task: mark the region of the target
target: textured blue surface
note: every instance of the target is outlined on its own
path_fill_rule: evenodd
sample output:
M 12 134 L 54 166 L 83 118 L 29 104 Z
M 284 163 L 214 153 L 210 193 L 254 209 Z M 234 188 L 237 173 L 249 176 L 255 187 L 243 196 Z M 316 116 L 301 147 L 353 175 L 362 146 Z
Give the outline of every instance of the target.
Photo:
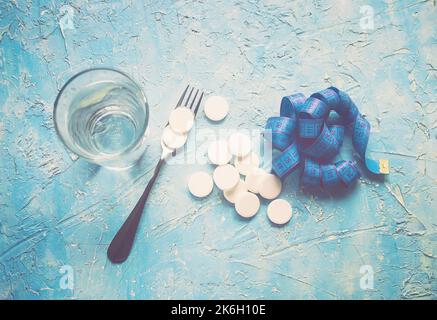
M 437 187 L 437 99 L 437 11 L 435 1 L 278 1 L 137 1 L 5 1 L 0 5 L 0 299 L 91 298 L 273 298 L 343 299 L 349 298 L 398 299 L 437 299 L 437 207 L 435 197 Z M 268 117 L 278 114 L 281 97 L 296 92 L 311 93 L 331 85 L 345 89 L 373 126 L 369 148 L 379 157 L 388 157 L 391 162 L 391 174 L 383 181 L 364 175 L 355 188 L 343 194 L 311 194 L 300 189 L 296 173 L 286 178 L 283 196 L 293 204 L 294 215 L 290 223 L 282 228 L 272 226 L 266 217 L 265 202 L 256 217 L 248 222 L 239 219 L 217 189 L 204 201 L 192 199 L 185 188 L 188 174 L 204 166 L 166 166 L 152 192 L 130 259 L 122 265 L 111 265 L 106 259 L 106 247 L 141 194 L 159 154 L 158 137 L 178 94 L 188 81 L 205 89 L 226 96 L 231 104 L 231 113 L 223 125 L 212 127 L 201 114 L 196 125 L 200 128 L 262 128 Z M 52 118 L 53 103 L 60 86 L 74 73 L 92 66 L 113 66 L 130 73 L 144 89 L 150 102 L 152 119 L 150 143 L 146 156 L 136 169 L 120 173 L 96 167 L 71 157 L 55 134 Z M 374 272 L 374 289 L 364 290 L 360 287 L 362 266 L 369 266 Z M 70 265 L 74 276 L 73 289 L 62 288 L 60 267 Z M 367 5 L 374 10 L 374 29 L 363 29 L 361 21 Z M 341 151 L 349 159 L 353 148 L 346 140 Z

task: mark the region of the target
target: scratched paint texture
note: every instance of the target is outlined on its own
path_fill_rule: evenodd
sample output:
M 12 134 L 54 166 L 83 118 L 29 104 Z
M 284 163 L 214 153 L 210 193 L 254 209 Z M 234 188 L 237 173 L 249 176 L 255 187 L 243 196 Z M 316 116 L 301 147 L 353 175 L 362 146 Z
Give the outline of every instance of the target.
M 105 298 L 128 299 L 214 298 L 329 299 L 437 299 L 437 158 L 436 153 L 437 131 L 437 10 L 435 1 L 195 1 L 3 1 L 0 7 L 0 299 L 78 299 Z M 212 127 L 201 114 L 197 128 L 261 128 L 269 116 L 277 114 L 280 97 L 298 91 L 308 94 L 333 84 L 348 92 L 372 124 L 370 148 L 376 156 L 391 159 L 392 173 L 384 180 L 364 175 L 355 188 L 343 194 L 309 193 L 299 187 L 297 172 L 285 179 L 283 196 L 293 204 L 294 216 L 288 225 L 279 229 L 268 222 L 265 202 L 256 217 L 248 222 L 239 219 L 217 189 L 203 201 L 194 200 L 187 192 L 185 181 L 190 173 L 206 166 L 194 165 L 165 167 L 152 193 L 130 259 L 122 265 L 111 265 L 106 258 L 107 246 L 137 200 L 148 180 L 159 153 L 158 137 L 180 90 L 188 81 L 229 98 L 232 111 L 222 126 Z M 56 136 L 52 119 L 53 103 L 60 86 L 74 73 L 93 66 L 117 67 L 130 74 L 145 89 L 151 108 L 151 134 L 146 156 L 135 169 L 119 173 L 93 166 L 70 155 Z M 374 289 L 360 289 L 360 267 L 370 265 L 374 272 Z M 60 288 L 62 265 L 72 266 L 75 285 L 72 290 Z M 374 14 L 374 28 L 366 31 L 360 25 L 363 5 L 371 6 Z M 342 150 L 343 158 L 352 158 L 352 148 L 347 143 Z

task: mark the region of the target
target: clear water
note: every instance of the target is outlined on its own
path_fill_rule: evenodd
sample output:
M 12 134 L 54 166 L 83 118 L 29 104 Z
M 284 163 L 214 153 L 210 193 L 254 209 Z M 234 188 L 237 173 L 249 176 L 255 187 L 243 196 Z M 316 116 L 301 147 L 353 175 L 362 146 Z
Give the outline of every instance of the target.
M 139 120 L 144 119 L 144 115 L 143 106 L 138 105 L 138 100 L 128 88 L 109 84 L 105 84 L 98 88 L 93 87 L 92 92 L 87 93 L 79 99 L 75 101 L 75 106 L 70 116 L 69 127 L 70 134 L 78 147 L 79 147 L 90 157 L 110 157 L 124 152 L 136 143 L 142 131 L 142 124 Z
M 135 124 L 130 117 L 122 113 L 106 112 L 93 124 L 90 135 L 91 142 L 99 152 L 107 154 L 115 154 L 120 153 L 129 148 L 135 140 L 135 136 L 136 129 Z

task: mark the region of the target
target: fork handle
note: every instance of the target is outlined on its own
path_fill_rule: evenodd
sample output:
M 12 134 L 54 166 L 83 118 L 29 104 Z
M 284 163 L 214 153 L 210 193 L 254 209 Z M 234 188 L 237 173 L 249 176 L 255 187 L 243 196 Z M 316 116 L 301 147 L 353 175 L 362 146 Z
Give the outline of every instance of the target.
M 165 157 L 161 157 L 155 168 L 153 175 L 143 193 L 132 211 L 111 242 L 107 251 L 107 255 L 110 261 L 114 263 L 121 263 L 125 261 L 129 255 L 133 244 L 138 226 L 141 219 L 146 202 L 162 166 L 165 161 Z

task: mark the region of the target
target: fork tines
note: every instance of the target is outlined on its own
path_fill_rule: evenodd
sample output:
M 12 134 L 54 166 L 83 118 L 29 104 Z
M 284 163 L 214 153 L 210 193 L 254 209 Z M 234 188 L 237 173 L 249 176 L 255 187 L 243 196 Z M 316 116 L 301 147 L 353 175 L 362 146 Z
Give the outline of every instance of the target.
M 193 98 L 191 99 L 192 94 L 195 88 L 191 86 L 191 90 L 190 90 L 187 98 L 185 100 L 185 97 L 191 85 L 187 85 L 187 86 L 183 92 L 176 106 L 175 105 L 175 109 L 182 106 L 182 107 L 186 107 L 192 110 L 194 114 L 194 117 L 196 117 L 198 111 L 205 93 L 202 91 L 199 98 L 197 99 L 198 93 L 199 95 L 200 90 L 198 88 L 196 91 Z M 173 150 L 172 155 L 175 156 L 177 150 Z M 193 111 L 193 109 L 194 105 L 195 107 Z M 196 103 L 196 98 L 197 100 L 197 104 Z
M 204 92 L 202 91 L 199 97 L 200 98 L 197 98 L 201 90 L 197 89 L 196 90 L 193 98 L 191 98 L 195 89 L 194 87 L 191 87 L 187 98 L 185 100 L 185 97 L 190 87 L 190 85 L 188 85 L 185 89 L 180 98 L 175 108 L 182 106 L 189 108 L 193 111 L 194 115 L 198 115 L 197 114 L 198 111 L 204 95 Z

